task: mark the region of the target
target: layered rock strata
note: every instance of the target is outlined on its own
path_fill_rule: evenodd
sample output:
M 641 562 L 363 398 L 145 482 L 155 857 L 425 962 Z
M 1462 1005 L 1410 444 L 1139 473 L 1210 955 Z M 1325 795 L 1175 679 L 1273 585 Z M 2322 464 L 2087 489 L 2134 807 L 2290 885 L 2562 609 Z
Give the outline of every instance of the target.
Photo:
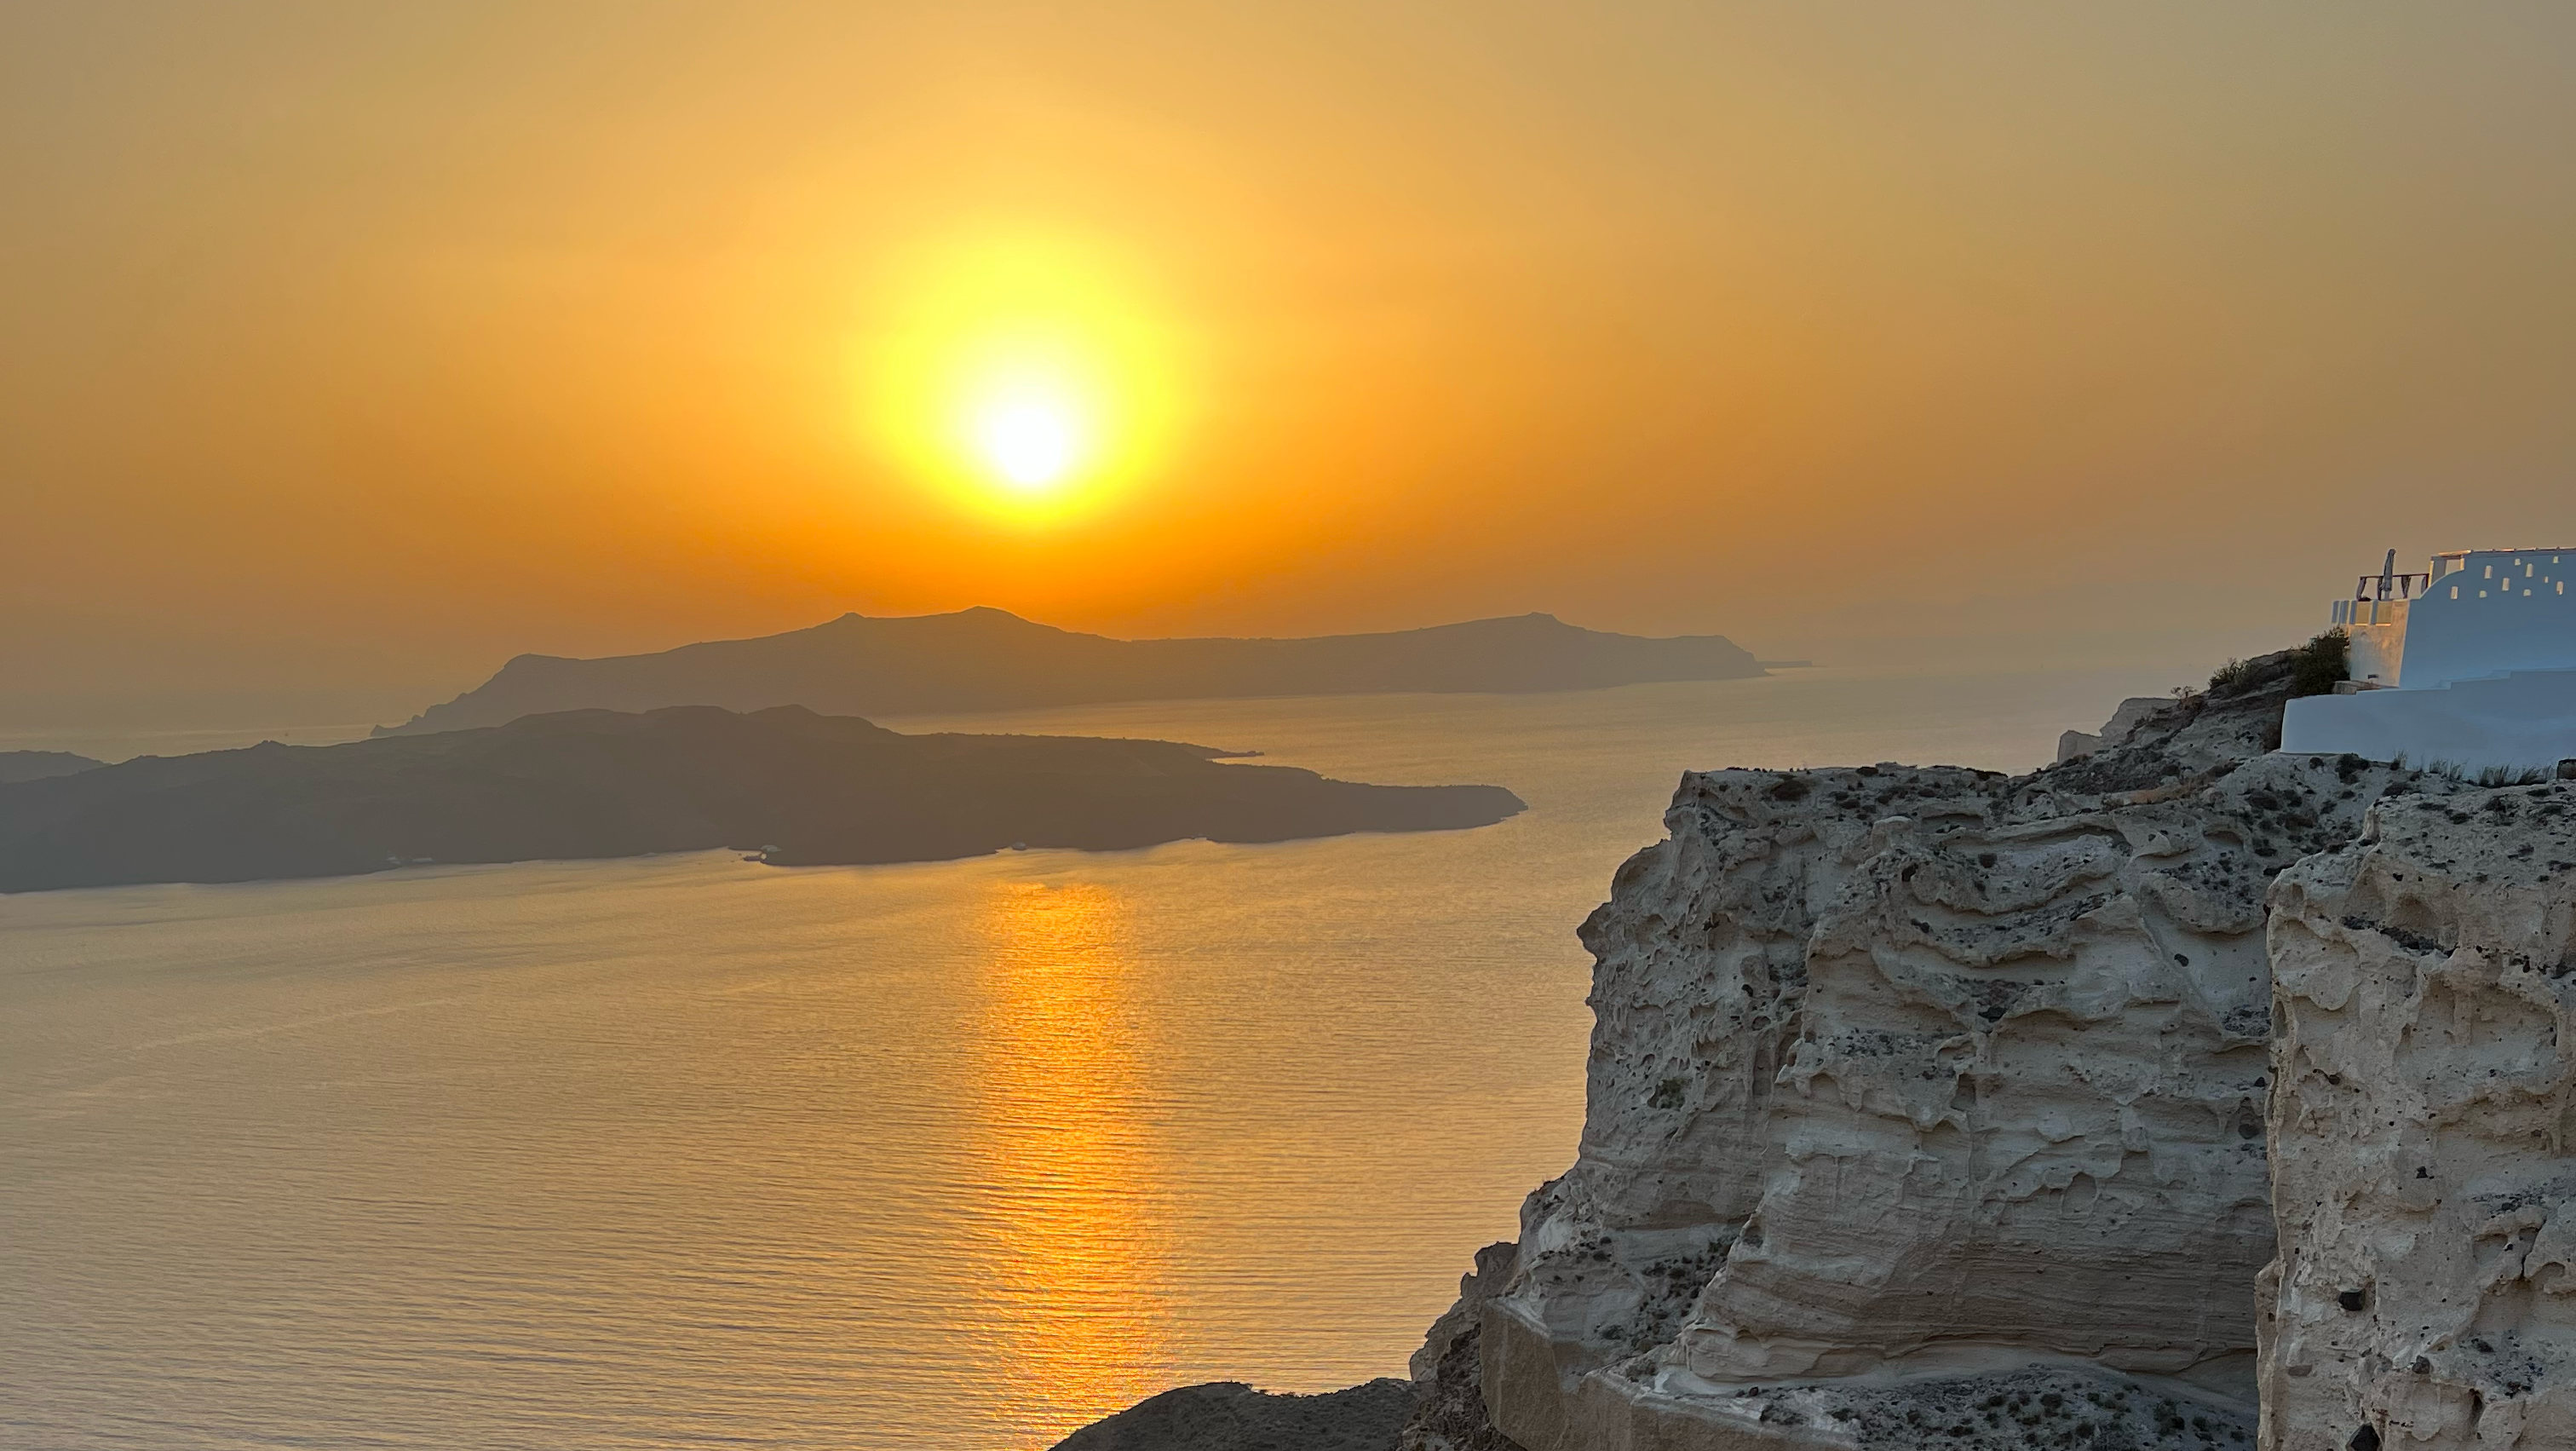
M 2287 1451 L 2576 1447 L 2576 1154 L 2569 1146 L 2576 966 L 2576 787 L 2553 784 L 2381 803 L 2359 844 L 2302 862 L 2274 885 L 2270 931 L 2275 1004 L 2269 1130 L 2281 1255 L 2263 1284 L 2261 1376 L 2265 1446 Z
M 1667 839 L 1630 859 L 1582 935 L 1597 959 L 1586 1126 L 1576 1166 L 1529 1198 L 1513 1280 L 1479 1311 L 1479 1377 L 1494 1430 L 1533 1450 L 1801 1446 L 2249 1446 L 2254 1429 L 2255 1276 L 2274 1252 L 2263 1137 L 2268 1075 L 2264 892 L 2283 866 L 2356 837 L 2369 806 L 2389 791 L 2449 791 L 2452 782 L 2357 759 L 2272 756 L 2289 671 L 2279 658 L 2247 673 L 2234 694 L 2138 712 L 2100 752 L 2030 776 L 1888 766 L 1806 772 L 1724 771 L 1686 776 L 1666 818 Z

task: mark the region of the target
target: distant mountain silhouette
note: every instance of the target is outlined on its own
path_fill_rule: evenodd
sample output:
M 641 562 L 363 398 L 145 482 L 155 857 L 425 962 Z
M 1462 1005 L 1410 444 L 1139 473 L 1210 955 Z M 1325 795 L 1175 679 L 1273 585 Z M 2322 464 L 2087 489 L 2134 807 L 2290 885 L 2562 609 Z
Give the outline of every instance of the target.
M 0 751 L 0 785 L 69 775 L 99 767 L 102 762 L 69 752 L 37 750 Z
M 589 660 L 522 654 L 482 685 L 379 736 L 498 725 L 528 714 L 578 709 L 648 710 L 675 705 L 713 705 L 741 711 L 795 703 L 821 712 L 875 717 L 1150 699 L 1412 692 L 1535 692 L 1661 681 L 1743 678 L 1763 673 L 1753 656 L 1719 635 L 1647 638 L 1589 631 L 1540 613 L 1393 633 L 1306 638 L 1119 640 L 1035 624 L 998 609 L 976 608 L 945 615 L 875 618 L 851 614 L 811 628 L 755 639 L 701 643 L 652 654 Z
M 722 847 L 761 850 L 778 865 L 947 859 L 1025 845 L 1116 849 L 1194 837 L 1251 843 L 1361 831 L 1450 829 L 1491 824 L 1524 809 L 1512 793 L 1494 786 L 1385 787 L 1334 781 L 1298 768 L 1221 764 L 1207 748 L 1157 741 L 1030 736 L 906 735 L 790 705 L 744 715 L 704 706 L 638 714 L 590 711 L 530 716 L 505 726 L 307 748 L 274 744 L 174 758 L 147 757 L 64 776 L 0 786 L 0 891 L 161 882 L 219 882 L 356 874 L 408 863 L 610 857 Z

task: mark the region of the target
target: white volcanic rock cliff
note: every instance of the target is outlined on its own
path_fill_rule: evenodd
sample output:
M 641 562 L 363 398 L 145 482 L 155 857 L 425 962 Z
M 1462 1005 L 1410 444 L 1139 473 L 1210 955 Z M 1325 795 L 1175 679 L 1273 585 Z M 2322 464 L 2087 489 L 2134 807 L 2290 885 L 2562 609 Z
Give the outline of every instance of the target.
M 2266 1446 L 2292 1451 L 2576 1448 L 2576 1153 L 2571 1153 L 2571 1019 L 2576 989 L 2576 786 L 2554 784 L 2381 804 L 2360 844 L 2300 863 L 2273 888 L 2274 1088 L 2269 1115 L 2281 1257 L 2263 1285 L 2262 1383 Z
M 1481 1308 L 1478 1377 L 1496 1430 L 1527 1448 L 2250 1446 L 2254 1427 L 2255 1277 L 2274 1252 L 2262 1119 L 2268 1081 L 2264 894 L 2273 875 L 2299 857 L 2349 841 L 2384 791 L 2451 790 L 2449 781 L 2348 759 L 2272 756 L 2287 667 L 2230 700 L 2174 703 L 2095 755 L 2028 777 L 1890 766 L 1797 773 L 1726 771 L 1687 776 L 1666 819 L 1669 838 L 1631 859 L 1582 935 L 1597 957 L 1586 1129 L 1575 1167 L 1530 1197 L 1512 1282 Z
M 2056 766 L 2028 776 L 1888 765 L 1807 772 L 1721 771 L 1684 776 L 1660 842 L 1630 858 L 1581 934 L 1596 958 L 1586 1126 L 1574 1166 L 1527 1199 L 1519 1242 L 1487 1247 L 1413 1364 L 1418 1399 L 1394 1451 L 2041 1451 L 2576 1451 L 2576 1068 L 2562 1051 L 2576 1006 L 2576 782 L 2480 790 L 2444 773 L 2274 750 L 2300 651 L 2225 671 L 2230 688 L 2149 709 L 2136 700 Z

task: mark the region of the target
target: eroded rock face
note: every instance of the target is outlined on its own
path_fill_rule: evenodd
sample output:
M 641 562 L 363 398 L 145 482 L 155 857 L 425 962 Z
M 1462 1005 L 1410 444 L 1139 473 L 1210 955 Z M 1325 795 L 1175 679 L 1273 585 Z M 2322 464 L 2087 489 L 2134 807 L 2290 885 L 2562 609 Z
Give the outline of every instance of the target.
M 2280 1259 L 2265 1277 L 2261 1366 L 2265 1447 L 2289 1450 L 2576 1447 L 2576 1155 L 2571 1155 L 2569 1038 L 2576 983 L 2576 786 L 2556 784 L 2381 803 L 2361 844 L 2301 863 L 2273 887 L 2274 1074 L 2269 1113 Z
M 1532 1450 L 1910 1444 L 2247 1446 L 2253 1429 L 2254 1278 L 2273 1252 L 2263 1137 L 2269 984 L 2262 927 L 2269 879 L 2296 858 L 2349 841 L 2384 792 L 2451 789 L 2448 782 L 2348 759 L 2269 756 L 2287 686 L 2280 682 L 2228 701 L 2180 703 L 2136 721 L 2121 744 L 2031 777 L 1889 766 L 1797 773 L 1726 771 L 1686 776 L 1666 818 L 1668 839 L 1630 859 L 1582 935 L 1597 958 L 1586 1130 L 1576 1166 L 1527 1201 L 1516 1277 L 1482 1313 L 1480 1376 L 1495 1427 Z

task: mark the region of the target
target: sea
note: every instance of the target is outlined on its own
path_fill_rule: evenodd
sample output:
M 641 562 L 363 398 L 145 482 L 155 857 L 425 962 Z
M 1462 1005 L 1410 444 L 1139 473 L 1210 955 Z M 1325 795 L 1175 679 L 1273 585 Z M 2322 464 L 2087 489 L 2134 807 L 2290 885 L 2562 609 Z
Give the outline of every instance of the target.
M 1110 852 L 1034 851 L 920 865 L 779 869 L 720 852 L 613 861 L 422 867 L 345 880 L 67 891 L 0 897 L 0 1446 L 15 1448 L 839 1448 L 843 1451 L 1022 1451 L 1166 1387 L 1218 1379 L 1307 1392 L 1398 1374 L 1481 1244 L 1514 1237 L 1522 1196 L 1571 1162 L 1582 1120 L 1589 962 L 1574 933 L 1626 856 L 1651 842 L 1683 769 L 1915 761 L 2025 770 L 2159 680 L 2132 672 L 1949 673 L 1811 669 L 1746 680 L 1512 696 L 1421 695 L 1131 704 L 888 723 L 900 727 L 1190 740 L 1366 782 L 1503 784 L 1530 809 L 1487 829 Z

